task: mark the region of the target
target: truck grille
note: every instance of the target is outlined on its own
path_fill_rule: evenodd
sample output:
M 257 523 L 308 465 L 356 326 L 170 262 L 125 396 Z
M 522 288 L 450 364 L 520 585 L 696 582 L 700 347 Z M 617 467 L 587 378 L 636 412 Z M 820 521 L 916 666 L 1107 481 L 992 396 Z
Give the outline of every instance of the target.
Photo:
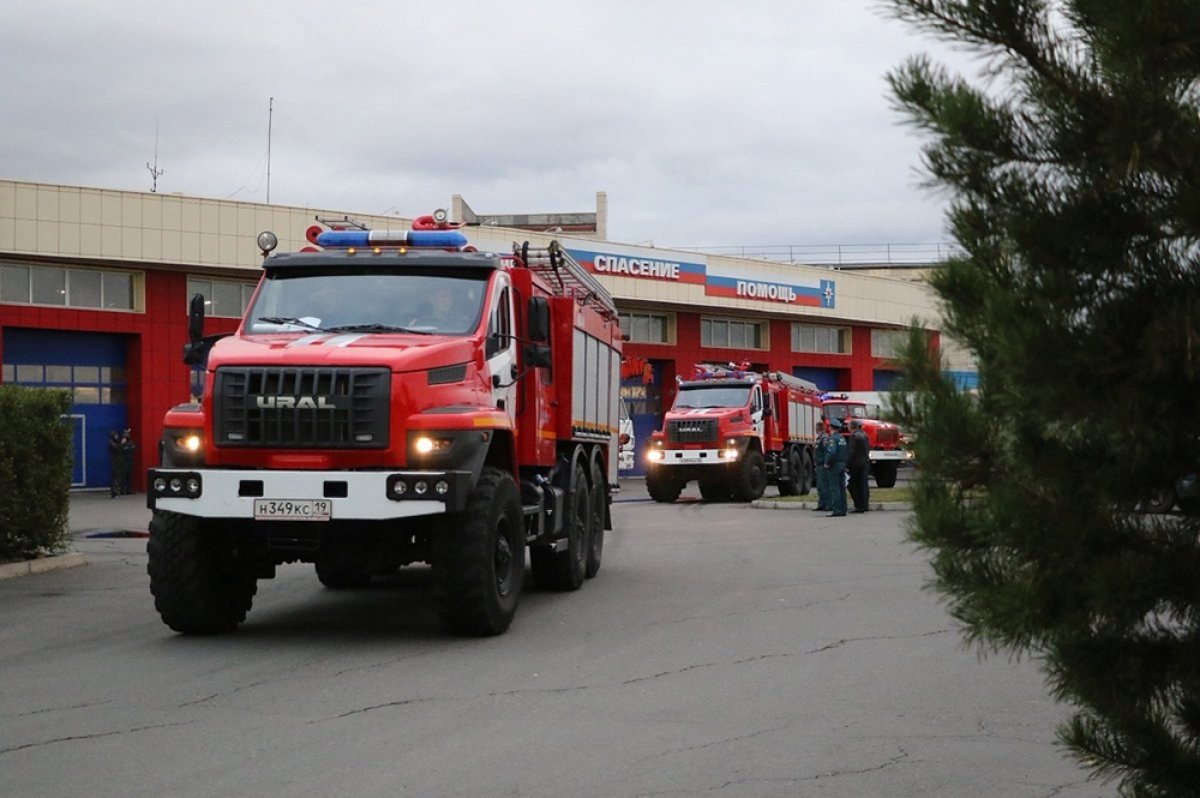
M 274 448 L 327 448 L 344 449 L 385 448 L 389 442 L 390 373 L 383 368 L 280 367 L 225 367 L 217 370 L 214 395 L 214 433 L 217 445 Z
M 703 443 L 716 441 L 718 434 L 718 421 L 714 419 L 675 419 L 667 422 L 667 438 L 669 443 Z
M 899 438 L 899 432 L 898 428 L 892 427 L 881 427 L 876 430 L 876 446 L 889 448 L 893 448 L 898 444 Z

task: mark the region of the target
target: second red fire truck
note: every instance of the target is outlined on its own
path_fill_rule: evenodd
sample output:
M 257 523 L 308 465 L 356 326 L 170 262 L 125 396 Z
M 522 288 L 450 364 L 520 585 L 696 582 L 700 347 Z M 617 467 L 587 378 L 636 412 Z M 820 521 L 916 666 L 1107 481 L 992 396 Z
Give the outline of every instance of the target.
M 653 435 L 646 451 L 646 483 L 650 495 L 656 502 L 674 502 L 689 481 L 696 480 L 704 499 L 734 498 L 745 502 L 761 497 L 768 483 L 777 485 L 782 495 L 806 495 L 814 481 L 813 456 L 816 424 L 821 414 L 819 391 L 813 383 L 780 372 L 758 373 L 742 367 L 697 366 L 692 378 L 680 382 L 673 406 L 665 415 L 662 429 Z

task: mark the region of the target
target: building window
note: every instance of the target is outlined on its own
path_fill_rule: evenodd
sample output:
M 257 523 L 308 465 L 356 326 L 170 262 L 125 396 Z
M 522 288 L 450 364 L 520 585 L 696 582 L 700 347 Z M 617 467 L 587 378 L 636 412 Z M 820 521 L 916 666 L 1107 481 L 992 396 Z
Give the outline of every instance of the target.
M 766 323 L 745 321 L 736 319 L 701 318 L 701 345 L 707 347 L 750 349 L 767 349 Z
M 840 327 L 800 324 L 791 324 L 791 347 L 793 352 L 805 352 L 829 354 L 851 354 L 851 329 L 847 327 Z
M 633 312 L 620 313 L 620 322 L 623 333 L 629 336 L 629 341 L 637 343 L 666 344 L 673 344 L 675 340 L 675 318 L 673 314 L 668 314 Z
M 102 270 L 69 268 L 54 266 L 7 264 L 0 267 L 0 302 L 99 309 L 136 310 L 135 277 L 134 273 Z
M 60 388 L 70 391 L 73 403 L 78 405 L 121 404 L 126 403 L 126 372 L 124 368 L 92 365 L 52 364 L 18 364 L 4 363 L 2 374 L 4 383 L 51 388 Z
M 903 330 L 887 330 L 873 329 L 871 334 L 872 346 L 872 355 L 877 358 L 896 359 L 900 354 L 906 342 L 908 333 Z
M 187 295 L 189 299 L 198 292 L 205 297 L 205 315 L 221 317 L 241 318 L 253 294 L 256 284 L 247 282 L 193 277 L 189 277 L 187 283 Z

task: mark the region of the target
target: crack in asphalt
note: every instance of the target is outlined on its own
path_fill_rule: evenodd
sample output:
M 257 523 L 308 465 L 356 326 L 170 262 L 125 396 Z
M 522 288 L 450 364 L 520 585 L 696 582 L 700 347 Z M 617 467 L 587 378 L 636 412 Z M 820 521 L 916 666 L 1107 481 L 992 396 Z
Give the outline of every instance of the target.
M 96 733 L 67 736 L 23 744 L 0 749 L 0 755 L 62 743 L 73 742 L 137 733 L 137 732 L 190 725 L 196 721 L 185 721 L 172 723 L 150 725 Z
M 16 713 L 11 715 L 0 715 L 0 717 L 17 718 L 26 717 L 49 713 L 70 711 L 80 709 L 86 709 L 112 703 L 110 699 L 101 701 L 90 702 L 60 707 L 49 707 Z
M 539 694 L 564 694 L 611 686 L 623 687 L 670 676 L 679 675 L 690 671 L 715 667 L 740 665 L 780 658 L 806 656 L 831 650 L 851 643 L 887 640 L 916 639 L 954 632 L 951 628 L 913 635 L 890 635 L 843 639 L 819 648 L 800 652 L 783 652 L 757 655 L 727 662 L 715 662 L 697 663 L 681 668 L 628 679 L 614 684 L 599 683 L 548 688 L 520 689 L 493 692 L 474 696 L 454 696 L 453 699 L 492 698 Z M 400 707 L 433 701 L 442 700 L 436 697 L 423 697 L 390 701 L 358 708 L 327 718 L 310 720 L 309 724 L 339 719 L 383 709 Z

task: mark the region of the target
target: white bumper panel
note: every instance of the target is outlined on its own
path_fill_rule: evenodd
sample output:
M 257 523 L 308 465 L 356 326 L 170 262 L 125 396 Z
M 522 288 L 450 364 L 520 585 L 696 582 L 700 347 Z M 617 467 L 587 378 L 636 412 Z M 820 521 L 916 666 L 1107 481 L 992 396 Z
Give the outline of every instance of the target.
M 445 513 L 445 503 L 436 500 L 418 499 L 391 500 L 386 497 L 386 480 L 391 472 L 293 471 L 177 469 L 199 475 L 202 481 L 202 494 L 194 499 L 166 496 L 153 499 L 155 509 L 197 517 L 253 519 L 255 499 L 302 500 L 323 499 L 332 502 L 331 520 L 384 520 Z M 239 496 L 239 488 L 244 481 L 262 482 L 262 496 Z M 325 482 L 346 482 L 346 497 L 325 497 Z
M 906 450 L 871 450 L 868 458 L 872 461 L 907 461 L 913 459 L 913 454 Z
M 663 459 L 656 464 L 669 466 L 676 465 L 725 465 L 736 461 L 721 457 L 722 449 L 692 450 L 663 449 Z

